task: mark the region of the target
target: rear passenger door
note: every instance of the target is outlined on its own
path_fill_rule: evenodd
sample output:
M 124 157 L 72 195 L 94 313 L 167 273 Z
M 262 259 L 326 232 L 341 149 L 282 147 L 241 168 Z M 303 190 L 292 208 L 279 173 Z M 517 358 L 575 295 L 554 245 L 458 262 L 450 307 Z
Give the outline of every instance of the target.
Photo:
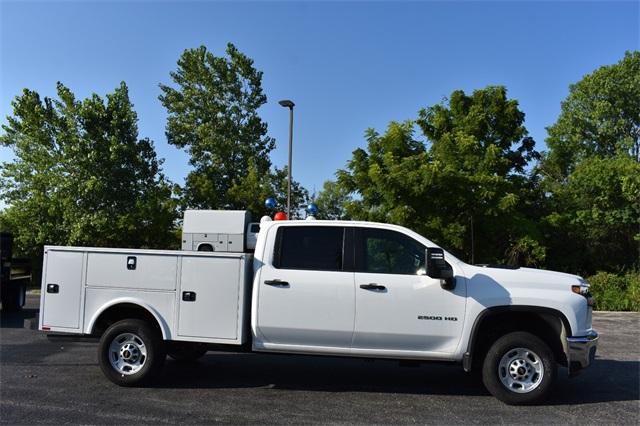
M 350 348 L 354 324 L 354 274 L 349 267 L 353 260 L 343 253 L 348 236 L 343 226 L 299 226 L 291 225 L 278 227 L 272 255 L 260 269 L 257 324 L 259 334 L 267 348 L 277 349 L 277 345 L 292 345 L 343 348 Z

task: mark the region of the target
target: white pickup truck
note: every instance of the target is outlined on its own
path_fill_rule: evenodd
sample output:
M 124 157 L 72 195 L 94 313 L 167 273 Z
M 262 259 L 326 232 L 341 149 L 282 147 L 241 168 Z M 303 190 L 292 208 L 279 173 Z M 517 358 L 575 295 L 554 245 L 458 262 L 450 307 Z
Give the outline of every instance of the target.
M 589 365 L 595 355 L 598 336 L 591 324 L 591 300 L 586 282 L 578 276 L 535 269 L 474 266 L 462 262 L 422 236 L 406 228 L 382 223 L 309 220 L 305 221 L 262 221 L 253 253 L 244 247 L 238 251 L 172 251 L 45 246 L 39 329 L 58 335 L 63 333 L 100 338 L 98 359 L 105 376 L 118 385 L 143 385 L 158 373 L 167 355 L 179 360 L 195 360 L 209 350 L 225 350 L 429 361 L 448 361 L 462 364 L 465 371 L 478 370 L 488 391 L 508 404 L 523 404 L 542 400 L 552 387 L 559 365 L 566 367 L 571 376 Z

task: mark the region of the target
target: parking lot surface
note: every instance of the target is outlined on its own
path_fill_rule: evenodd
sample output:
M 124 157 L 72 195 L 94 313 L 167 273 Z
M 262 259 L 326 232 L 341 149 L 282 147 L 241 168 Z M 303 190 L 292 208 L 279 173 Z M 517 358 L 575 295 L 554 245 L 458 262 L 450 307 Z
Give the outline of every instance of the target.
M 38 299 L 29 295 L 27 307 L 19 314 L 2 314 L 0 362 L 0 422 L 5 424 L 64 423 L 102 424 L 228 423 L 241 424 L 269 423 L 442 424 L 499 423 L 590 424 L 639 424 L 640 417 L 640 313 L 594 313 L 594 326 L 601 334 L 599 349 L 595 362 L 586 372 L 574 379 L 567 379 L 563 369 L 550 399 L 545 405 L 527 407 L 507 406 L 492 397 L 473 376 L 465 374 L 459 365 L 425 364 L 416 368 L 400 367 L 397 362 L 316 357 L 218 353 L 210 352 L 196 364 L 185 365 L 168 360 L 159 381 L 151 388 L 121 388 L 104 379 L 96 360 L 96 343 L 49 342 L 43 333 L 23 328 L 24 320 L 36 316 Z

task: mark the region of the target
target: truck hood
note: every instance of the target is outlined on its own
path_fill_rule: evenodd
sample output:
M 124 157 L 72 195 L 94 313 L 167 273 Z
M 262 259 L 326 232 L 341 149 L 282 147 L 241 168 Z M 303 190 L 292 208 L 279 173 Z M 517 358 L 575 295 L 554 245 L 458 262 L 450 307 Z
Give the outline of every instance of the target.
M 468 274 L 468 278 L 472 281 L 484 281 L 491 280 L 496 282 L 505 287 L 520 287 L 553 289 L 559 286 L 568 287 L 582 283 L 584 280 L 579 276 L 560 272 L 529 268 L 522 268 L 512 269 L 496 267 L 487 267 L 471 265 L 465 265 L 465 270 Z

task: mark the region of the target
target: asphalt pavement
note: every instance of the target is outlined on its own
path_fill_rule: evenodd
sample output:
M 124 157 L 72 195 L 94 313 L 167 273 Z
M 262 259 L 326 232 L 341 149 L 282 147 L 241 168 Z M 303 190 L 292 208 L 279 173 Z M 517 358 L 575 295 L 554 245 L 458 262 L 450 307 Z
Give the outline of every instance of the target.
M 457 365 L 425 364 L 415 368 L 400 367 L 397 362 L 317 357 L 219 353 L 210 352 L 199 362 L 187 366 L 168 360 L 159 381 L 150 388 L 120 388 L 104 378 L 96 362 L 96 342 L 50 343 L 42 332 L 23 328 L 24 320 L 36 316 L 38 299 L 29 295 L 27 307 L 18 314 L 2 313 L 0 333 L 0 424 L 66 423 L 103 424 L 227 423 L 240 424 L 273 423 L 438 424 L 506 423 L 511 424 L 640 424 L 640 313 L 594 313 L 594 326 L 601 334 L 599 349 L 595 362 L 587 371 L 572 380 L 567 378 L 563 369 L 550 398 L 544 405 L 526 407 L 508 406 L 493 398 L 473 376 L 467 374 Z

